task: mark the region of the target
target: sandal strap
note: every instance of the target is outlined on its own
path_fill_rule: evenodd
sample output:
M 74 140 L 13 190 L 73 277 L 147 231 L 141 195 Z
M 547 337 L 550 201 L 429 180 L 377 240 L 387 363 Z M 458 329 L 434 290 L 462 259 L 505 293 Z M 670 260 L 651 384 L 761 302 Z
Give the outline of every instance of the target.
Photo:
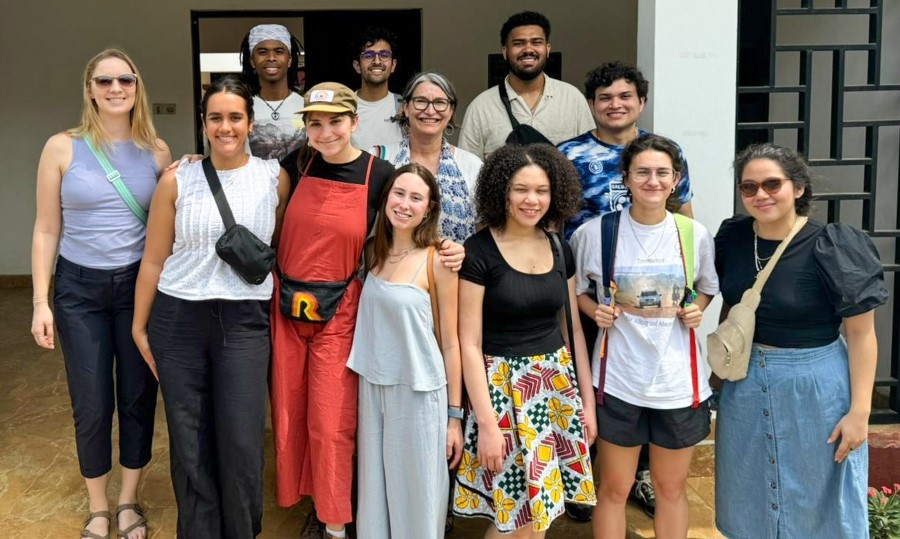
M 116 509 L 116 518 L 122 512 L 126 510 L 131 510 L 138 514 L 139 516 L 144 517 L 144 509 L 137 503 L 119 504 Z
M 144 510 L 138 503 L 130 503 L 128 504 L 122 504 L 117 507 L 116 512 L 117 521 L 120 513 L 127 510 L 130 510 L 134 512 L 139 516 L 138 520 L 124 530 L 117 527 L 116 534 L 118 539 L 126 538 L 129 533 L 138 528 L 142 527 L 147 528 L 147 521 L 144 516 Z
M 87 529 L 87 525 L 95 518 L 104 518 L 108 520 L 108 524 L 112 522 L 112 514 L 107 510 L 102 510 L 104 511 L 90 512 L 84 523 L 84 528 L 81 533 L 81 538 L 94 539 L 109 539 L 109 534 L 104 535 L 102 536 L 92 532 Z

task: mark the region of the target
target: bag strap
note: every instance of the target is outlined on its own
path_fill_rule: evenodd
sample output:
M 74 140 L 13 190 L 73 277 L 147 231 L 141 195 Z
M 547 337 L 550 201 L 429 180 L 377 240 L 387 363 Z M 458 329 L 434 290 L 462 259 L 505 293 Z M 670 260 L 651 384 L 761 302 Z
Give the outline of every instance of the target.
M 95 147 L 90 135 L 85 134 L 83 138 L 87 146 L 94 156 L 106 174 L 108 180 L 116 190 L 120 197 L 136 218 L 146 225 L 148 217 L 145 209 L 139 204 L 121 178 L 120 174 L 112 165 L 106 156 Z
M 752 287 L 757 293 L 761 293 L 763 287 L 773 270 L 777 262 L 789 244 L 796 235 L 803 227 L 809 219 L 805 216 L 798 216 L 791 231 L 785 239 L 781 242 L 771 258 L 757 276 L 755 283 Z
M 568 280 L 566 276 L 567 272 L 567 268 L 562 246 L 558 233 L 551 232 L 547 232 L 551 239 L 555 247 L 554 252 L 554 258 L 558 258 L 561 271 L 565 302 L 565 310 L 564 314 L 568 339 L 570 353 L 574 362 L 575 357 L 574 334 L 572 322 L 572 312 L 569 294 Z M 577 380 L 575 384 L 577 387 Z
M 427 267 L 428 292 L 430 297 L 432 314 L 434 321 L 434 330 L 438 345 L 442 349 L 439 308 L 433 264 L 434 256 L 436 248 L 432 246 L 428 251 L 426 263 Z
M 211 158 L 207 157 L 202 160 L 202 166 L 208 183 L 210 187 L 220 214 L 223 220 L 226 231 L 232 228 L 235 224 L 235 220 L 232 212 L 224 193 L 216 171 L 211 162 Z
M 510 102 L 506 88 L 506 83 L 505 79 L 500 82 L 498 86 L 499 91 L 501 100 L 506 110 L 511 123 L 513 129 L 519 127 L 520 123 L 515 117 L 512 111 Z
M 694 265 L 695 261 L 694 252 L 694 221 L 690 218 L 676 212 L 674 215 L 676 227 L 678 231 L 679 239 L 681 250 L 683 267 L 685 274 L 687 288 L 693 291 L 694 279 Z
M 601 262 L 603 274 L 603 300 L 607 305 L 614 306 L 615 302 L 614 264 L 617 245 L 618 231 L 621 219 L 621 210 L 601 215 Z M 602 331 L 599 356 L 600 362 L 600 369 L 596 400 L 598 405 L 604 405 L 604 394 L 609 332 L 609 327 Z
M 684 306 L 692 304 L 696 298 L 696 293 L 693 289 L 694 281 L 694 261 L 693 220 L 683 215 L 676 213 L 674 215 L 678 236 L 683 268 L 685 274 L 686 286 L 682 302 Z M 690 352 L 690 360 L 692 387 L 692 408 L 697 408 L 699 404 L 699 372 L 697 342 L 694 328 L 688 328 L 688 332 Z

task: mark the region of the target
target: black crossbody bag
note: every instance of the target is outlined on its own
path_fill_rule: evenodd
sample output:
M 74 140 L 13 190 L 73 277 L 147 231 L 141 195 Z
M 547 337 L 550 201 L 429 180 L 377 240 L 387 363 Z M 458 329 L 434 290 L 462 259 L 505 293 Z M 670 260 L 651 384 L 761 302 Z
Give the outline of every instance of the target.
M 512 111 L 510 102 L 506 88 L 506 82 L 502 80 L 499 86 L 499 91 L 502 102 L 506 110 L 512 126 L 512 130 L 506 140 L 506 144 L 516 144 L 525 145 L 537 143 L 544 143 L 552 145 L 552 142 L 536 129 L 530 125 L 520 123 L 515 117 Z
M 238 275 L 249 284 L 258 285 L 263 283 L 275 265 L 276 257 L 274 249 L 262 241 L 244 226 L 236 223 L 230 207 L 222 189 L 221 183 L 209 157 L 205 157 L 202 162 L 203 169 L 225 227 L 225 231 L 216 243 L 215 247 L 217 255 L 235 270 Z

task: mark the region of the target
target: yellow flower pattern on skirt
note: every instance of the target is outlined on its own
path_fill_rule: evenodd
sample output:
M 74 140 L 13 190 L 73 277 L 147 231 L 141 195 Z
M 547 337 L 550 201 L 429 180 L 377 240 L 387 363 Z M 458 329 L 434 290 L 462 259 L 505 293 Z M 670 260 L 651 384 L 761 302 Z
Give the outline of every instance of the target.
M 500 531 L 509 532 L 528 525 L 535 531 L 545 531 L 554 519 L 564 512 L 564 502 L 571 501 L 591 505 L 596 503 L 591 464 L 583 429 L 583 409 L 575 382 L 574 364 L 567 350 L 563 348 L 550 354 L 518 357 L 485 356 L 486 375 L 497 422 L 505 441 L 502 472 L 494 474 L 483 468 L 477 457 L 477 424 L 473 413 L 469 414 L 465 428 L 464 454 L 457 475 L 453 510 L 457 515 L 489 517 Z

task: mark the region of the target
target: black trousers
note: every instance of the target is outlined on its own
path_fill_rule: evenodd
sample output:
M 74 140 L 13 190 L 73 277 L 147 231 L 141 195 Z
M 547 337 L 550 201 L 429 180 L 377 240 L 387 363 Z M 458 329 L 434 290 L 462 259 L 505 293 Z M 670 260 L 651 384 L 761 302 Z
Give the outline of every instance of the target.
M 97 478 L 111 470 L 111 434 L 113 413 L 118 405 L 119 435 L 119 462 L 123 467 L 135 469 L 143 468 L 150 460 L 156 407 L 157 383 L 136 347 L 131 336 L 135 284 L 140 262 L 114 270 L 90 269 L 59 257 L 55 271 L 54 313 L 58 336 L 63 354 L 75 425 L 77 451 L 81 474 L 86 478 Z
M 172 482 L 178 508 L 177 537 L 195 539 L 243 539 L 255 537 L 261 532 L 265 423 L 268 367 L 270 354 L 268 301 L 235 301 L 221 300 L 187 301 L 158 292 L 152 309 L 148 328 L 150 345 L 159 372 L 169 431 Z
M 599 333 L 599 329 L 595 321 L 590 317 L 579 311 L 580 319 L 585 340 L 588 351 L 593 358 L 593 347 Z M 645 444 L 641 446 L 641 451 L 639 456 L 637 472 L 649 470 L 649 444 Z M 592 459 L 596 454 L 596 443 L 591 449 Z

